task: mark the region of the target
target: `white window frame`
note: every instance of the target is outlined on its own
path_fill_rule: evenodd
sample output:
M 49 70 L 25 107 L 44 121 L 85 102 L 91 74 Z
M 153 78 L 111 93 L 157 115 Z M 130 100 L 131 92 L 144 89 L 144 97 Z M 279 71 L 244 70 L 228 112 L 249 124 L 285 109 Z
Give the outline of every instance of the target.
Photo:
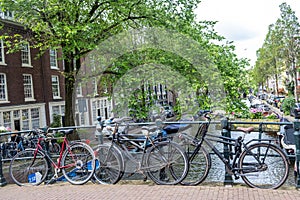
M 34 96 L 34 91 L 33 82 L 32 75 L 30 74 L 23 74 L 23 85 L 24 91 L 25 101 L 35 101 Z M 27 77 L 30 79 L 26 79 L 30 81 L 29 83 L 25 83 L 25 77 Z M 28 94 L 27 90 L 28 91 L 30 91 L 31 95 L 29 96 L 27 96 Z
M 7 65 L 5 62 L 5 58 L 4 45 L 3 40 L 0 40 L 0 54 L 2 59 L 0 59 L 0 65 Z
M 57 55 L 57 51 L 54 49 L 50 49 L 49 52 L 50 66 L 51 69 L 58 69 Z
M 6 75 L 5 73 L 0 73 L 0 76 L 3 76 L 3 82 L 0 81 L 0 87 L 3 87 L 4 91 L 4 94 L 5 98 L 1 98 L 0 101 L 0 103 L 7 103 L 9 102 L 8 99 L 7 83 Z
M 92 89 L 93 87 L 94 96 L 98 96 L 99 95 L 98 92 L 98 87 L 97 83 L 98 83 L 97 77 L 93 77 L 92 82 Z
M 25 43 L 27 44 L 23 44 L 23 46 L 21 50 L 21 57 L 22 67 L 32 67 L 31 62 L 30 46 L 29 43 Z M 27 61 L 28 60 L 28 64 L 27 62 L 25 64 L 24 62 L 25 58 L 24 60 L 25 56 Z
M 82 88 L 81 82 L 80 84 L 79 82 L 76 88 L 76 91 L 77 97 L 83 97 Z
M 53 99 L 61 99 L 60 93 L 60 89 L 59 76 L 55 75 L 53 75 L 52 74 L 51 79 L 52 93 Z M 55 79 L 56 81 L 54 82 L 53 80 Z

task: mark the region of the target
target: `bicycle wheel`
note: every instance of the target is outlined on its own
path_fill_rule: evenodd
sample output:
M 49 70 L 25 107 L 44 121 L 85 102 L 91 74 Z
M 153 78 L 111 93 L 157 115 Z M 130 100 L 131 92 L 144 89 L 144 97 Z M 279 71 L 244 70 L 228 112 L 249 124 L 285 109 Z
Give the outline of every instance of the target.
M 105 184 L 116 184 L 122 177 L 124 170 L 124 163 L 121 157 L 121 155 L 119 151 L 113 146 L 106 144 L 100 144 L 102 145 L 98 145 L 95 149 L 96 159 L 97 166 L 94 174 L 94 178 L 96 179 L 98 183 Z
M 45 157 L 44 153 L 40 152 L 42 151 L 37 151 L 36 156 L 34 156 L 36 150 L 32 149 L 27 149 L 25 150 L 20 152 L 13 157 L 10 164 L 9 171 L 10 176 L 15 183 L 20 186 L 29 186 L 38 185 L 44 181 L 48 173 L 49 168 L 48 163 Z
M 62 172 L 65 178 L 71 183 L 75 185 L 80 185 L 85 183 L 89 181 L 92 176 L 93 176 L 95 168 L 95 155 L 91 147 L 84 143 L 76 142 L 78 143 L 74 143 L 65 150 L 63 155 L 62 158 Z
M 194 186 L 199 184 L 204 181 L 208 174 L 211 166 L 211 158 L 207 151 L 202 147 L 200 148 L 196 154 L 192 157 L 191 157 L 196 148 L 196 146 L 192 145 L 186 145 L 186 146 L 185 150 L 188 156 L 189 162 L 189 170 L 187 175 L 184 180 L 180 182 L 183 185 L 190 185 Z
M 188 170 L 188 160 L 186 154 L 182 148 L 177 144 L 170 141 L 161 142 L 157 143 L 148 150 L 146 156 L 146 161 L 147 173 L 150 178 L 157 184 L 170 185 L 174 185 L 180 182 L 184 179 L 187 174 Z
M 289 164 L 287 159 L 284 153 L 280 149 L 275 146 L 271 144 L 263 143 L 258 143 L 248 147 L 248 149 L 245 149 L 242 153 L 239 160 L 239 165 L 241 176 L 244 181 L 248 186 L 253 187 L 265 189 L 276 189 L 280 187 L 286 180 L 288 176 L 289 170 Z

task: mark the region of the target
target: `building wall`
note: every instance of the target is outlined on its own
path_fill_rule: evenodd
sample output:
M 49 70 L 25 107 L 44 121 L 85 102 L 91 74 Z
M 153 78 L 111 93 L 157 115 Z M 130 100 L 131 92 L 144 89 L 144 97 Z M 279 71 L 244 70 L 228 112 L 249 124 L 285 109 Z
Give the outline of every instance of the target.
M 38 49 L 30 48 L 30 54 L 31 66 L 22 66 L 21 51 L 15 51 L 17 52 L 7 54 L 8 50 L 9 49 L 5 48 L 5 63 L 0 64 L 0 73 L 5 73 L 6 79 L 8 101 L 0 101 L 0 126 L 7 126 L 14 130 L 18 130 L 31 129 L 40 127 L 49 126 L 52 121 L 52 116 L 54 112 L 57 112 L 57 106 L 60 115 L 64 115 L 64 98 L 65 100 L 64 91 L 64 77 L 62 76 L 63 66 L 63 61 L 59 60 L 57 69 L 50 69 L 50 60 L 49 51 L 45 51 L 41 56 Z M 0 35 L 12 35 L 17 33 L 25 37 L 30 37 L 30 33 L 21 26 L 11 21 L 1 20 L 4 26 L 0 31 Z M 24 90 L 23 74 L 31 75 L 32 79 L 34 97 L 31 99 L 25 99 Z M 51 79 L 53 75 L 57 76 L 59 79 L 59 84 L 60 98 L 53 98 L 52 89 L 52 83 Z M 61 57 L 61 52 L 58 51 L 57 58 Z

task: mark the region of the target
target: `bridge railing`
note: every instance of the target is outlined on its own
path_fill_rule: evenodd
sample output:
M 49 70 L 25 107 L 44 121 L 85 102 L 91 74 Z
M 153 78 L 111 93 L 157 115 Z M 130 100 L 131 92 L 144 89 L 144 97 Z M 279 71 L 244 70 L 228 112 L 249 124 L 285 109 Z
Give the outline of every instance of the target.
M 213 121 L 210 123 L 221 127 L 220 128 L 221 134 L 226 137 L 231 137 L 231 132 L 235 131 L 234 125 L 247 125 L 251 126 L 254 125 L 258 125 L 258 139 L 260 139 L 265 130 L 263 129 L 267 125 L 279 126 L 286 125 L 293 125 L 296 149 L 295 156 L 295 160 L 297 171 L 296 188 L 300 188 L 299 162 L 300 160 L 300 121 L 290 122 L 267 122 L 263 121 L 259 122 L 232 121 L 231 121 L 226 118 L 220 121 Z M 90 129 L 94 130 L 93 135 L 100 139 L 99 143 L 103 137 L 102 133 L 97 130 L 97 125 L 93 125 L 91 126 L 75 126 L 67 127 L 51 128 L 51 130 L 72 129 Z M 1 153 L 0 156 L 0 186 L 5 186 L 7 183 L 5 177 L 3 176 L 2 163 L 3 161 Z M 178 121 L 171 122 L 161 122 L 166 125 L 182 123 L 187 124 L 200 124 L 204 121 L 182 121 L 178 122 Z M 14 134 L 23 134 L 31 132 L 33 130 L 27 130 L 23 131 L 13 132 L 0 133 L 0 138 Z M 224 185 L 233 184 L 232 176 L 225 171 L 225 176 Z M 154 121 L 149 123 L 129 123 L 128 126 L 142 126 L 155 125 Z M 229 149 L 228 145 L 224 144 L 223 151 L 225 158 L 229 159 L 230 155 Z M 277 130 L 279 128 L 276 128 L 276 132 Z

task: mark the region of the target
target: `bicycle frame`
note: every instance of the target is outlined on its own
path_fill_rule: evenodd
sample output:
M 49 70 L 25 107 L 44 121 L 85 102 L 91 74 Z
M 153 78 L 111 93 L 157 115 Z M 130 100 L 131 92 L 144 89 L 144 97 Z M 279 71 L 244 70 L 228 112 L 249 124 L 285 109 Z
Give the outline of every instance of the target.
M 149 141 L 151 146 L 154 145 L 154 140 L 151 139 L 150 136 L 145 136 L 145 139 L 133 139 L 127 138 L 134 135 L 127 134 L 123 134 L 120 136 L 119 134 L 115 140 L 114 138 L 112 142 L 122 149 L 125 154 L 126 157 L 128 158 L 138 166 L 137 171 L 143 171 L 149 169 L 143 166 L 146 150 L 148 146 Z M 126 148 L 125 144 L 121 144 L 124 142 L 128 142 L 138 148 L 142 153 L 142 158 L 139 160 L 132 156 L 130 151 Z M 140 145 L 136 142 L 143 142 L 143 145 Z M 121 136 L 121 140 L 120 138 Z
M 47 160 L 51 163 L 55 170 L 55 175 L 57 178 L 57 170 L 71 167 L 77 164 L 74 164 L 76 163 L 65 165 L 67 166 L 61 166 L 61 160 L 64 152 L 66 148 L 69 149 L 70 147 L 68 140 L 67 141 L 66 137 L 62 137 L 63 141 L 62 144 L 62 148 L 61 148 L 59 156 L 56 164 L 54 161 L 51 157 L 43 148 L 41 144 L 41 142 L 47 140 L 44 138 L 40 137 L 38 140 L 36 150 L 35 148 L 33 163 L 34 163 L 36 156 L 38 151 L 42 151 L 44 155 L 45 155 Z M 72 158 L 74 156 L 71 154 Z M 71 152 L 70 150 L 70 153 L 73 153 Z
M 236 167 L 238 162 L 239 157 L 242 151 L 243 146 L 243 150 L 247 151 L 248 149 L 248 144 L 252 143 L 253 142 L 261 142 L 263 141 L 270 144 L 275 140 L 269 139 L 253 139 L 249 141 L 246 143 L 244 143 L 244 139 L 246 134 L 245 132 L 243 136 L 236 139 L 223 136 L 220 136 L 207 133 L 207 131 L 202 132 L 201 138 L 199 139 L 197 138 L 199 134 L 201 131 L 201 127 L 200 126 L 196 135 L 193 140 L 194 144 L 196 147 L 192 154 L 189 158 L 189 160 L 192 160 L 196 155 L 204 143 L 205 144 L 210 148 L 212 149 L 213 153 L 215 153 L 221 161 L 225 164 L 225 168 L 228 173 L 232 175 L 241 175 L 236 173 L 243 169 Z M 224 145 L 228 145 L 230 150 L 229 155 L 229 159 L 226 159 L 223 154 L 225 153 L 220 152 L 212 142 L 222 143 Z M 248 152 L 256 159 L 259 164 L 263 163 L 265 158 L 261 160 L 255 155 L 250 151 Z M 232 152 L 233 147 L 236 147 L 236 145 L 241 145 L 237 148 L 235 148 L 235 152 Z M 211 122 L 208 122 L 208 127 L 210 123 Z M 232 163 L 229 161 L 232 160 Z

